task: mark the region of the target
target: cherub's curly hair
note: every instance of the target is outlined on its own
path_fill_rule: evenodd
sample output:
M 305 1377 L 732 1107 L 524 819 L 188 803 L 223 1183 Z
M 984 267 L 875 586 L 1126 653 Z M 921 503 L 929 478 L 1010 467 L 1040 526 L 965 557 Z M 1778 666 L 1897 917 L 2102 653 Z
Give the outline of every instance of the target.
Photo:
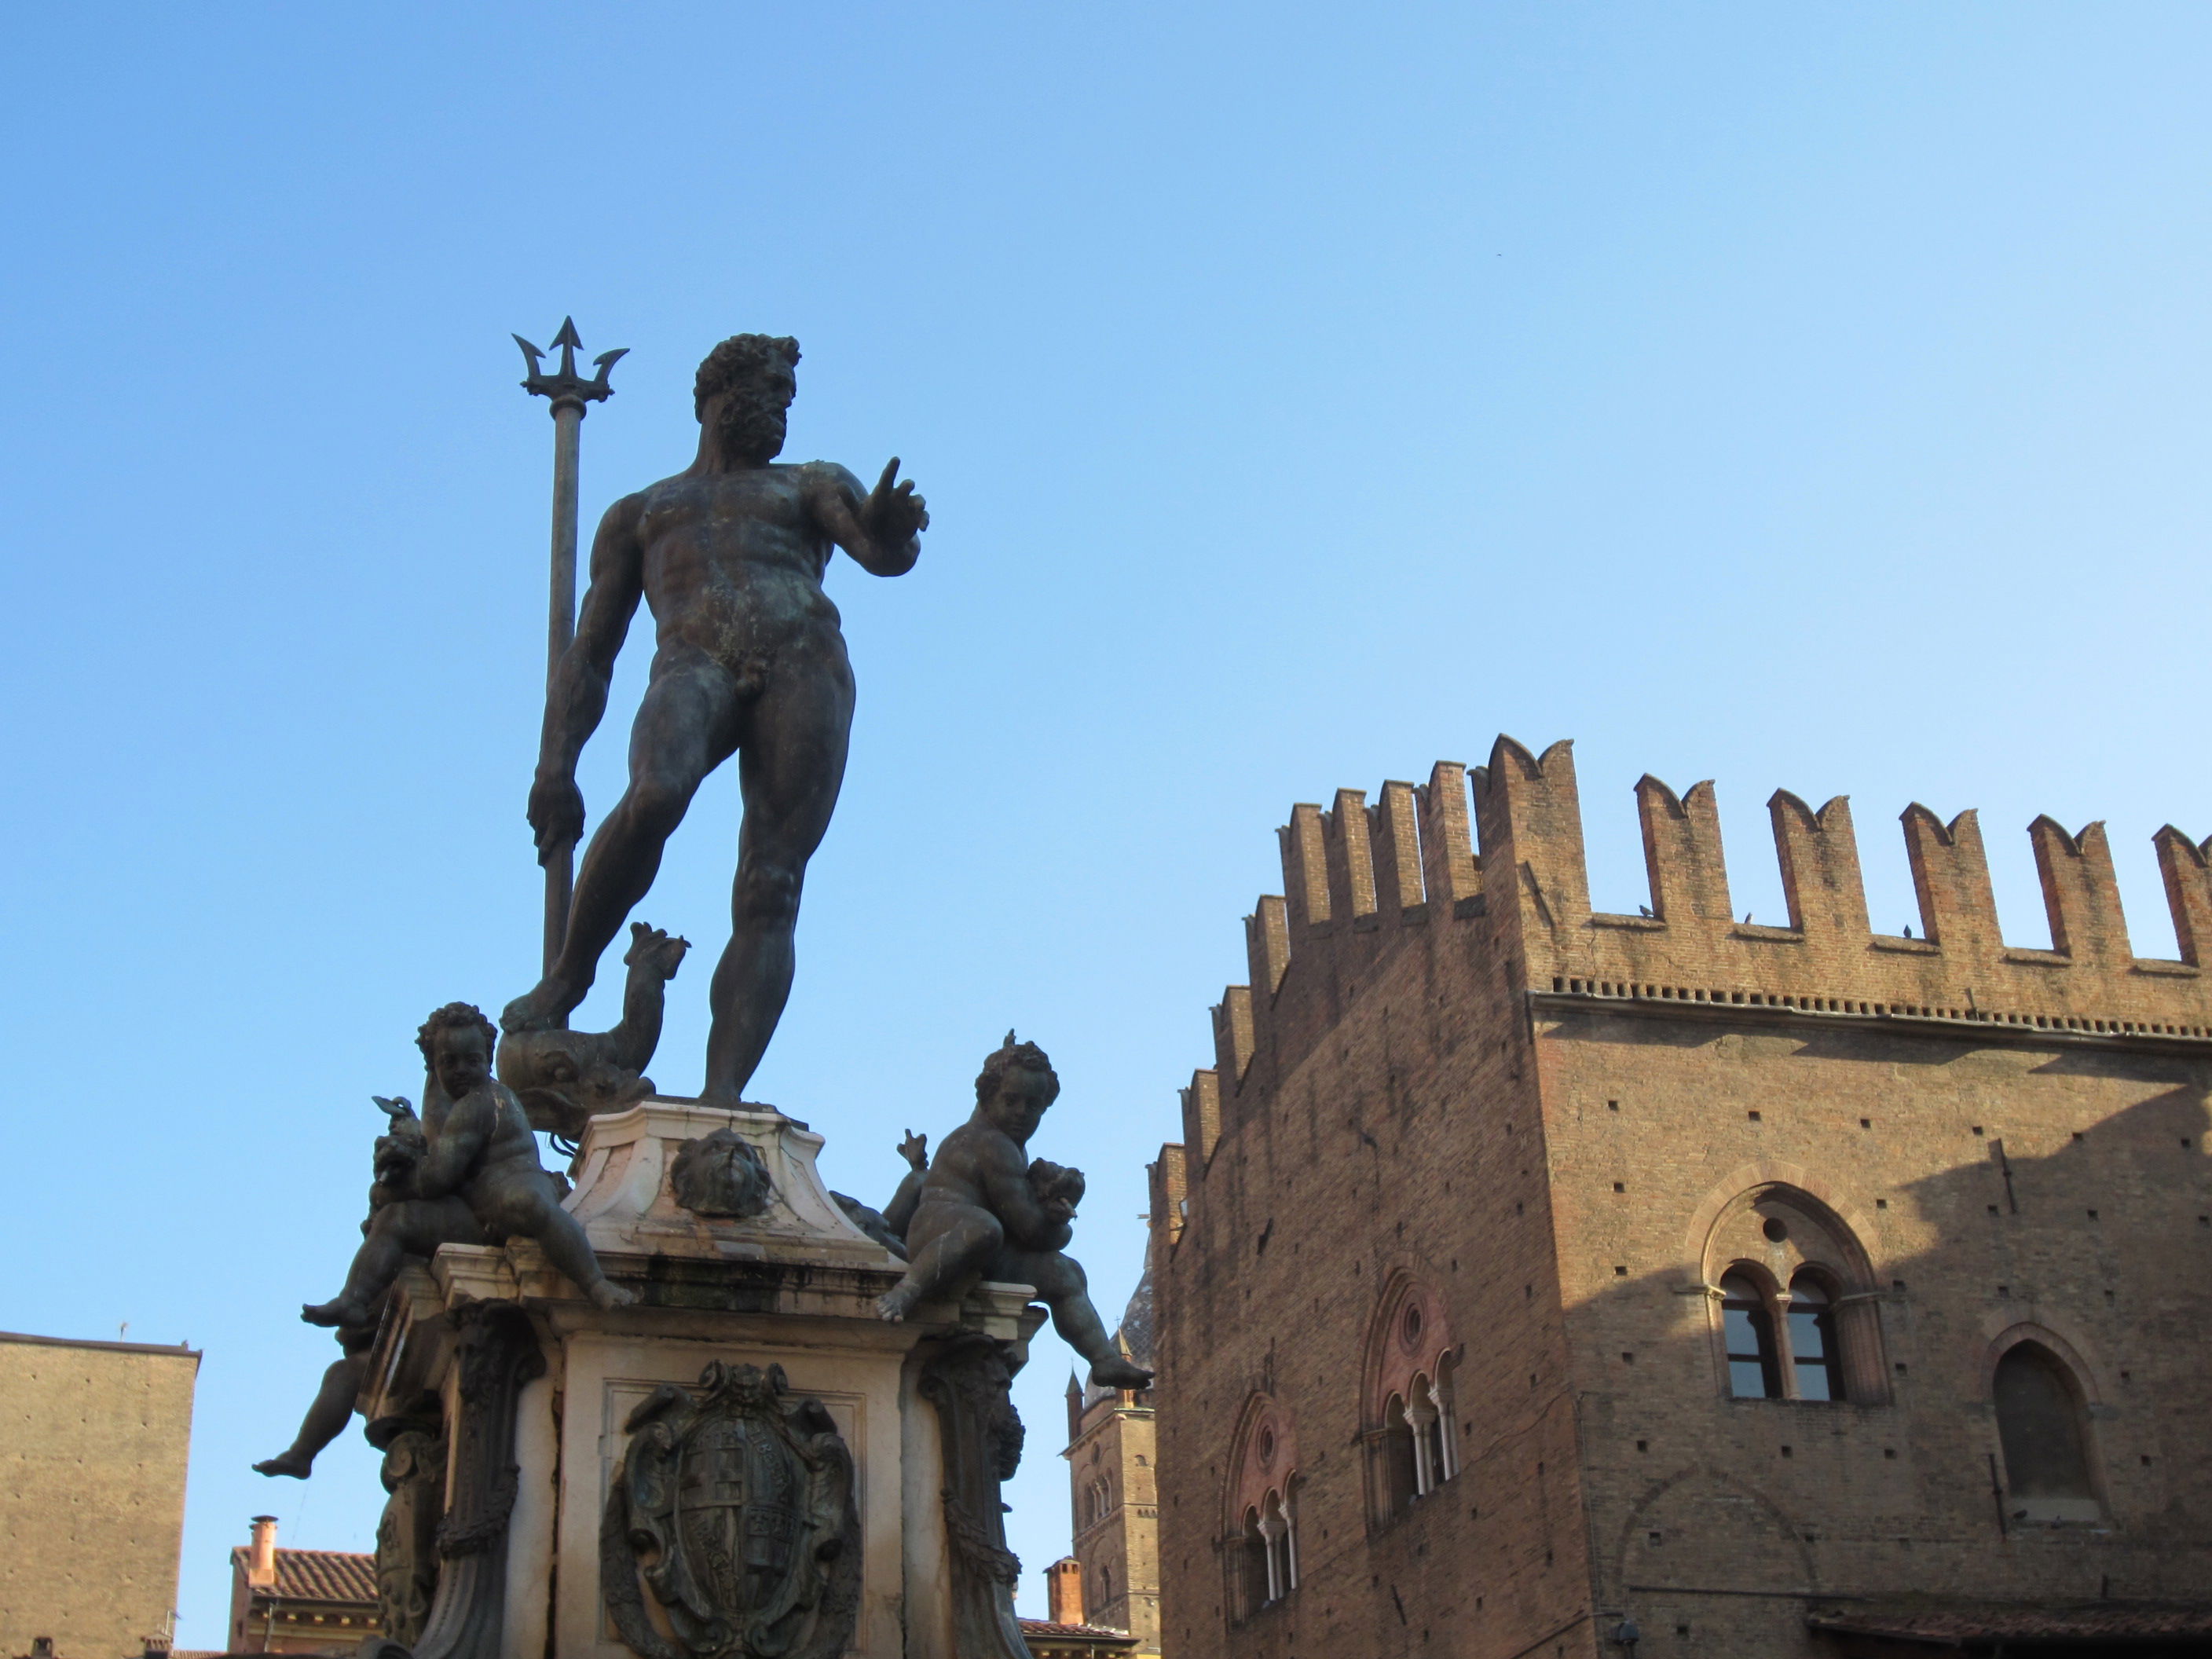
M 1051 1079 L 1047 1104 L 1057 1097 L 1060 1085 L 1046 1053 L 1034 1042 L 1018 1042 L 1014 1033 L 1011 1029 L 1000 1048 L 988 1057 L 975 1083 L 978 1103 L 989 1100 L 997 1091 L 1006 1071 L 1018 1068 L 1041 1073 Z
M 800 357 L 799 344 L 793 337 L 738 333 L 720 342 L 701 363 L 695 381 L 695 415 L 702 416 L 706 403 L 737 385 L 757 378 L 773 362 L 780 362 L 787 368 L 794 368 Z
M 498 1031 L 490 1020 L 474 1005 L 456 1001 L 434 1011 L 418 1030 L 417 1044 L 426 1060 L 434 1060 L 435 1042 L 440 1032 L 449 1029 L 474 1027 L 483 1031 L 486 1038 L 488 1053 L 497 1040 Z

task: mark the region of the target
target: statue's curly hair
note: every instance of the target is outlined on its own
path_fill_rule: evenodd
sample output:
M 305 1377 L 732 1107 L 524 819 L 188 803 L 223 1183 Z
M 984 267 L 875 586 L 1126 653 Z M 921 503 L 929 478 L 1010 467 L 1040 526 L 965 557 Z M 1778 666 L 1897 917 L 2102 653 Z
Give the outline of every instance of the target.
M 975 1081 L 978 1104 L 988 1101 L 997 1091 L 1006 1071 L 1017 1068 L 1042 1073 L 1051 1080 L 1047 1105 L 1060 1093 L 1060 1082 L 1046 1053 L 1035 1042 L 1018 1042 L 1014 1032 L 1010 1029 L 1001 1047 L 988 1057 Z
M 448 1029 L 474 1027 L 484 1032 L 488 1054 L 498 1038 L 497 1028 L 476 1006 L 457 1001 L 444 1006 L 433 1012 L 418 1030 L 417 1044 L 427 1062 L 434 1059 L 434 1046 L 439 1033 Z
M 794 369 L 801 356 L 795 338 L 740 333 L 719 343 L 701 363 L 695 380 L 695 415 L 702 417 L 706 403 L 738 384 L 758 377 L 773 362 Z

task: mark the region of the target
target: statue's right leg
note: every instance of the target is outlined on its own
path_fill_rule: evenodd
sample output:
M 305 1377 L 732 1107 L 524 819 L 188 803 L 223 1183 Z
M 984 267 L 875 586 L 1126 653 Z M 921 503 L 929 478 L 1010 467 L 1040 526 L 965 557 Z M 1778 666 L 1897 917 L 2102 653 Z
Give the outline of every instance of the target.
M 293 1444 L 278 1456 L 253 1464 L 253 1469 L 265 1476 L 287 1476 L 304 1480 L 310 1474 L 315 1456 L 342 1432 L 350 1419 L 369 1360 L 367 1351 L 344 1356 L 327 1368 L 315 1397 L 304 1417 Z
M 498 1207 L 501 1222 L 512 1232 L 526 1233 L 539 1244 L 554 1267 L 579 1287 L 595 1305 L 604 1310 L 629 1305 L 636 1299 L 630 1292 L 608 1280 L 581 1224 L 561 1206 L 551 1176 L 533 1164 L 532 1167 L 490 1173 L 484 1179 L 496 1188 L 484 1194 Z
M 667 838 L 680 823 L 702 781 L 735 749 L 741 697 L 728 672 L 702 657 L 658 660 L 633 726 L 629 754 L 630 784 L 592 837 L 576 878 L 562 951 L 538 987 L 507 1006 L 501 1024 L 509 1031 L 543 1029 L 565 1018 L 587 994 L 606 946 L 653 884 Z
M 302 1306 L 301 1319 L 311 1324 L 327 1327 L 366 1324 L 375 1304 L 396 1279 L 407 1253 L 399 1233 L 398 1212 L 408 1206 L 394 1204 L 378 1212 L 373 1229 L 355 1255 L 343 1291 L 330 1303 Z

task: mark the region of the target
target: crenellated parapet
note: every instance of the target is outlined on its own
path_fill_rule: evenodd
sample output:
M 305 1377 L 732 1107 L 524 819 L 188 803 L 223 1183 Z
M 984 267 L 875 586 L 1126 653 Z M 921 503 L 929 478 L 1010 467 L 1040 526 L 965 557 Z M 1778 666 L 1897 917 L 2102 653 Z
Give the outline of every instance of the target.
M 2028 826 L 2048 915 L 2051 949 L 2014 947 L 2003 940 L 1978 818 L 1969 810 L 1946 822 L 1917 802 L 1900 815 L 1920 915 L 1921 937 L 1872 931 L 1850 802 L 1839 795 L 1817 809 L 1784 789 L 1768 801 L 1789 924 L 1759 926 L 1735 915 L 1714 785 L 1704 781 L 1680 793 L 1648 774 L 1634 786 L 1652 902 L 1644 915 L 1592 911 L 1573 747 L 1563 739 L 1539 754 L 1502 735 L 1480 769 L 1440 762 L 1424 785 L 1385 781 L 1376 797 L 1341 788 L 1328 807 L 1301 803 L 1279 833 L 1285 892 L 1261 897 L 1245 924 L 1249 982 L 1228 988 L 1213 1012 L 1215 1062 L 1185 1091 L 1184 1136 L 1195 1179 L 1245 1097 L 1265 1091 L 1334 1023 L 1386 958 L 1419 941 L 1451 973 L 1504 961 L 1525 991 L 1540 995 L 1695 1004 L 2191 1041 L 2212 1040 L 2212 987 L 2203 971 L 2212 941 L 2212 848 L 2167 825 L 2153 839 L 2180 945 L 2178 962 L 2134 955 L 2103 824 L 2071 833 L 2046 816 Z
M 2130 945 L 2107 836 L 2101 823 L 2072 834 L 2046 816 L 2029 826 L 2053 940 L 2050 950 L 2008 945 L 1996 913 L 1982 829 L 1971 810 L 1945 822 L 1916 802 L 1900 815 L 1923 937 L 1871 932 L 1850 806 L 1840 796 L 1815 811 L 1796 795 L 1778 791 L 1769 804 L 1790 925 L 1767 927 L 1734 920 L 1713 786 L 1705 781 L 1680 794 L 1649 775 L 1636 786 L 1652 899 L 1648 916 L 1589 912 L 1580 810 L 1569 744 L 1557 743 L 1539 759 L 1504 737 L 1474 782 L 1486 865 L 1492 862 L 1492 834 L 1511 837 L 1520 927 L 1529 988 L 1741 1003 L 1782 997 L 1799 1005 L 2056 1029 L 2200 1036 L 2212 1030 L 2212 994 L 2195 957 L 2212 917 L 2212 881 L 2204 849 L 2169 827 L 2154 838 L 2184 953 L 2180 962 L 2137 957 Z

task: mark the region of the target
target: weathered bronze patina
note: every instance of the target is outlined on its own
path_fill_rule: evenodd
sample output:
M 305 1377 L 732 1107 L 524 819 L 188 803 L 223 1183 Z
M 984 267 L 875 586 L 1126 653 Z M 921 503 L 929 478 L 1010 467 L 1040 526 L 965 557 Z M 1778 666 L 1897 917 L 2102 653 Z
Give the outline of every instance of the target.
M 1136 1389 L 1150 1386 L 1152 1373 L 1132 1363 L 1115 1346 L 1088 1295 L 1081 1265 L 1064 1253 L 1085 1184 L 1081 1171 L 1027 1156 L 1026 1144 L 1060 1089 L 1045 1052 L 1033 1043 L 1018 1043 L 1011 1030 L 1002 1047 L 988 1057 L 976 1081 L 977 1105 L 969 1119 L 947 1136 L 921 1180 L 911 1217 L 902 1229 L 910 1265 L 901 1282 L 879 1300 L 879 1312 L 885 1320 L 901 1321 L 924 1300 L 957 1293 L 978 1279 L 1032 1285 L 1061 1337 L 1091 1364 L 1092 1379 L 1105 1386 Z M 908 1194 L 903 1183 L 896 1210 Z
M 430 1255 L 447 1242 L 496 1243 L 518 1234 L 536 1239 L 555 1267 L 603 1309 L 629 1304 L 634 1297 L 606 1279 L 580 1223 L 560 1206 L 563 1189 L 543 1167 L 531 1124 L 514 1094 L 491 1077 L 494 1029 L 474 1006 L 455 1002 L 433 1012 L 416 1039 L 430 1066 L 423 1120 L 428 1151 L 406 1176 L 407 1196 L 376 1211 L 338 1297 L 302 1309 L 302 1318 L 313 1324 L 343 1327 L 367 1324 L 409 1255 Z M 478 1231 L 473 1239 L 453 1239 L 449 1202 L 458 1195 Z
M 652 885 L 665 844 L 706 775 L 738 752 L 744 808 L 734 891 L 732 933 L 709 987 L 712 1013 L 702 1100 L 733 1108 L 769 1043 L 788 995 L 793 967 L 793 934 L 806 865 L 826 831 L 842 783 L 854 705 L 854 682 L 836 611 L 820 585 L 833 546 L 878 576 L 897 576 L 914 567 L 928 514 L 912 483 L 898 483 L 896 457 L 871 490 L 835 463 L 779 464 L 799 349 L 791 338 L 739 334 L 717 345 L 698 370 L 694 405 L 702 429 L 697 457 L 685 471 L 615 503 L 599 524 L 577 631 L 551 679 L 529 814 L 542 861 L 559 857 L 581 834 L 586 810 L 574 778 L 579 753 L 605 714 L 612 666 L 641 599 L 651 607 L 658 634 L 650 683 L 632 726 L 629 787 L 593 836 L 576 881 L 562 948 L 537 987 L 507 1007 L 501 1024 L 512 1033 L 555 1028 L 585 999 L 606 945 Z
M 654 1084 L 642 1073 L 653 1058 L 662 1029 L 665 988 L 689 949 L 689 941 L 641 923 L 632 923 L 623 1019 L 605 1032 L 576 1032 L 564 1027 L 507 1033 L 497 1046 L 496 1068 L 500 1080 L 515 1091 L 533 1126 L 570 1145 L 581 1139 L 587 1119 L 594 1114 L 617 1112 L 654 1093 Z

